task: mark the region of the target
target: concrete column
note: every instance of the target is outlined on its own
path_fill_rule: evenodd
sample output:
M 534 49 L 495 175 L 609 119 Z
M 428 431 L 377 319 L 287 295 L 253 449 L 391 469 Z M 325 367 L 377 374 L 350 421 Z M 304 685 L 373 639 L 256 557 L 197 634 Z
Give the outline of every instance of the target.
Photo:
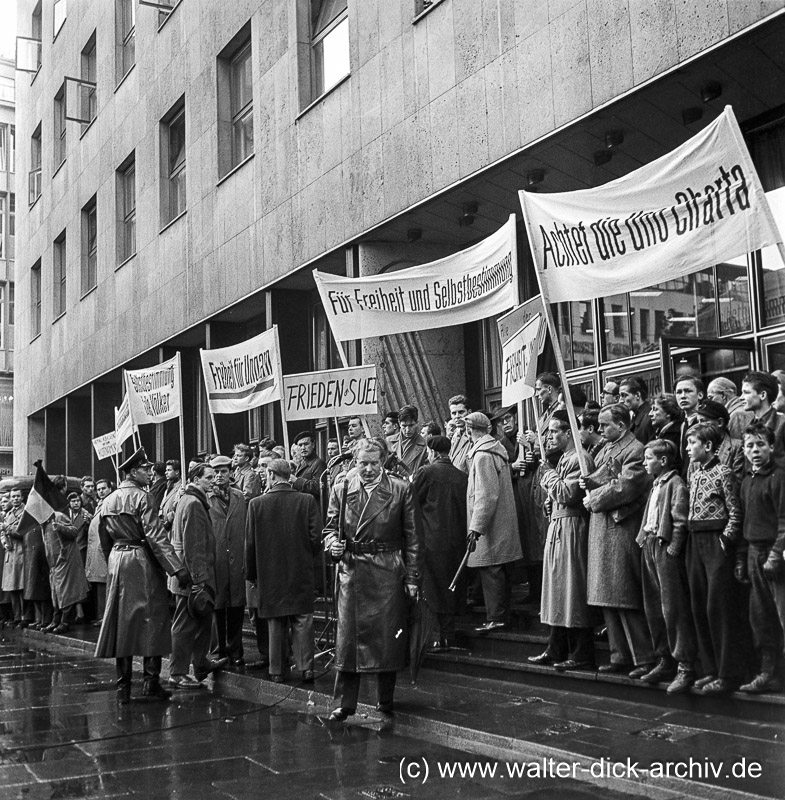
M 15 451 L 14 465 L 14 475 L 26 474 L 32 471 L 32 464 L 39 459 L 45 459 L 46 453 L 46 426 L 45 415 L 42 411 L 38 415 L 27 418 L 26 423 L 27 435 L 23 441 L 27 442 L 27 454 L 20 453 L 18 458 Z
M 442 424 L 448 413 L 447 400 L 451 395 L 464 392 L 466 387 L 466 374 L 463 325 L 388 336 L 367 338 L 362 343 L 362 363 L 376 364 L 380 387 L 379 408 L 381 414 L 409 403 L 418 407 L 422 423 L 432 420 Z M 436 260 L 454 252 L 454 248 L 424 243 L 372 243 L 359 244 L 360 275 L 365 276 L 386 273 Z

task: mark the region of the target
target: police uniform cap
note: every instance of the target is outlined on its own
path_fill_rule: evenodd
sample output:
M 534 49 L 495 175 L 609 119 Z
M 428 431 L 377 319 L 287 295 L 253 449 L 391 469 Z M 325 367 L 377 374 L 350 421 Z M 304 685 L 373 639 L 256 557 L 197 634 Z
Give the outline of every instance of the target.
M 141 467 L 147 467 L 151 466 L 151 462 L 147 458 L 146 453 L 143 447 L 139 447 L 126 461 L 119 465 L 119 469 L 120 469 L 127 473 L 134 469 Z

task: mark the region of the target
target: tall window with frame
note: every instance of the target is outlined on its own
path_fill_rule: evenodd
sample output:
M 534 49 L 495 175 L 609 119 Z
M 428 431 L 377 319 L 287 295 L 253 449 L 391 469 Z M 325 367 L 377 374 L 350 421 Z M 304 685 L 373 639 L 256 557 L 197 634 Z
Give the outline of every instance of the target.
M 186 130 L 185 103 L 183 97 L 162 122 L 161 131 L 162 179 L 161 183 L 162 197 L 162 224 L 168 224 L 186 210 Z
M 6 238 L 6 194 L 0 194 L 0 259 L 3 259 L 7 258 Z
M 40 68 L 42 61 L 42 0 L 38 0 L 31 14 L 30 21 L 30 37 L 16 36 L 16 52 L 15 65 L 17 70 L 30 73 L 35 76 Z
M 217 61 L 218 139 L 218 167 L 219 177 L 223 177 L 252 154 L 254 145 L 253 116 L 253 95 L 251 25 L 249 21 L 233 38 L 219 55 Z
M 54 99 L 54 168 L 56 172 L 65 160 L 67 149 L 67 128 L 66 115 L 65 92 L 65 84 L 63 84 Z
M 251 44 L 249 40 L 231 61 L 230 74 L 231 120 L 232 130 L 232 166 L 236 166 L 253 152 L 253 108 Z
M 40 259 L 31 267 L 31 290 L 30 294 L 31 300 L 31 339 L 41 334 L 41 310 L 42 294 L 41 271 L 41 261 Z
M 66 234 L 64 230 L 54 242 L 53 251 L 53 314 L 55 320 L 66 312 L 66 283 L 67 275 L 66 252 Z
M 88 128 L 97 115 L 96 73 L 96 35 L 95 30 L 81 53 L 81 83 L 79 87 L 80 95 L 80 115 L 83 120 L 82 125 L 82 133 Z
M 42 166 L 41 129 L 41 123 L 39 123 L 31 137 L 31 166 L 29 174 L 29 205 L 33 205 L 41 195 L 42 187 L 42 178 L 41 180 Z
M 82 210 L 81 287 L 82 297 L 91 291 L 97 284 L 97 239 L 97 198 L 95 194 Z
M 136 4 L 135 0 L 115 0 L 116 66 L 116 82 L 120 82 L 135 64 L 135 24 Z
M 122 264 L 136 253 L 135 219 L 136 215 L 135 160 L 135 153 L 132 154 L 116 172 L 117 182 L 117 263 Z
M 314 100 L 326 92 L 350 73 L 348 7 L 348 0 L 310 0 L 311 24 L 311 99 Z

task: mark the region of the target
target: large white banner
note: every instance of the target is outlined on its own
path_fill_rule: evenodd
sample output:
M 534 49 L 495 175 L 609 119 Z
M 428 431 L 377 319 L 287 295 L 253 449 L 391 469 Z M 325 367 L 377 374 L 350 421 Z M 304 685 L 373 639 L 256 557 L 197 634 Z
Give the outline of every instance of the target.
M 249 340 L 233 346 L 209 350 L 200 350 L 204 379 L 211 413 L 235 413 L 245 411 L 281 399 L 281 371 L 277 332 L 277 327 L 272 328 Z
M 119 452 L 123 443 L 132 435 L 136 426 L 135 426 L 131 418 L 128 395 L 127 392 L 119 408 L 115 407 L 114 411 L 115 415 L 115 425 L 116 447 L 117 452 Z
M 121 450 L 117 442 L 117 436 L 115 430 L 100 436 L 92 439 L 93 446 L 97 457 L 100 460 L 113 456 Z
M 314 271 L 314 277 L 329 322 L 335 338 L 340 341 L 450 326 L 479 320 L 507 311 L 516 301 L 517 266 L 515 216 L 511 215 L 507 223 L 498 231 L 472 247 L 437 261 L 381 275 L 357 278 L 350 278 Z
M 340 416 L 364 416 L 378 413 L 377 380 L 375 364 L 350 368 L 289 375 L 283 377 L 285 414 L 287 421 L 293 421 Z
M 179 353 L 167 361 L 149 368 L 138 370 L 124 370 L 126 383 L 126 394 L 129 404 L 131 418 L 135 425 L 154 423 L 161 423 L 179 416 L 181 412 L 180 360 Z
M 503 344 L 502 353 L 502 406 L 509 406 L 534 396 L 535 391 L 537 355 L 542 325 L 542 317 L 538 315 L 531 319 L 516 333 Z
M 683 276 L 782 240 L 732 110 L 728 105 L 722 115 L 704 130 L 673 151 L 623 177 L 596 188 L 561 193 L 519 192 L 534 262 L 543 293 L 551 303 L 595 298 L 630 291 Z

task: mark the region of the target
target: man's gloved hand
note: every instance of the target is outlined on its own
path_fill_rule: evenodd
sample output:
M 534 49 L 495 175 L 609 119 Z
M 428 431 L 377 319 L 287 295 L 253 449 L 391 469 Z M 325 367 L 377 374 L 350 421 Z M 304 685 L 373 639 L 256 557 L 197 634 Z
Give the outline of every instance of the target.
M 346 546 L 344 542 L 341 541 L 336 538 L 330 545 L 329 550 L 331 557 L 337 560 L 341 559 L 345 551 Z
M 474 552 L 476 549 L 477 540 L 483 535 L 479 532 L 475 531 L 470 531 L 467 536 L 467 547 L 469 550 L 469 552 Z
M 746 561 L 742 560 L 738 560 L 734 569 L 734 576 L 737 581 L 742 584 L 749 584 L 750 582 L 748 577 L 748 573 Z
M 177 580 L 179 587 L 183 589 L 187 588 L 191 583 L 191 578 L 187 570 L 183 567 L 175 572 L 175 577 Z
M 783 576 L 783 556 L 772 551 L 770 552 L 768 557 L 762 568 L 764 576 L 767 580 L 776 582 L 781 580 Z

